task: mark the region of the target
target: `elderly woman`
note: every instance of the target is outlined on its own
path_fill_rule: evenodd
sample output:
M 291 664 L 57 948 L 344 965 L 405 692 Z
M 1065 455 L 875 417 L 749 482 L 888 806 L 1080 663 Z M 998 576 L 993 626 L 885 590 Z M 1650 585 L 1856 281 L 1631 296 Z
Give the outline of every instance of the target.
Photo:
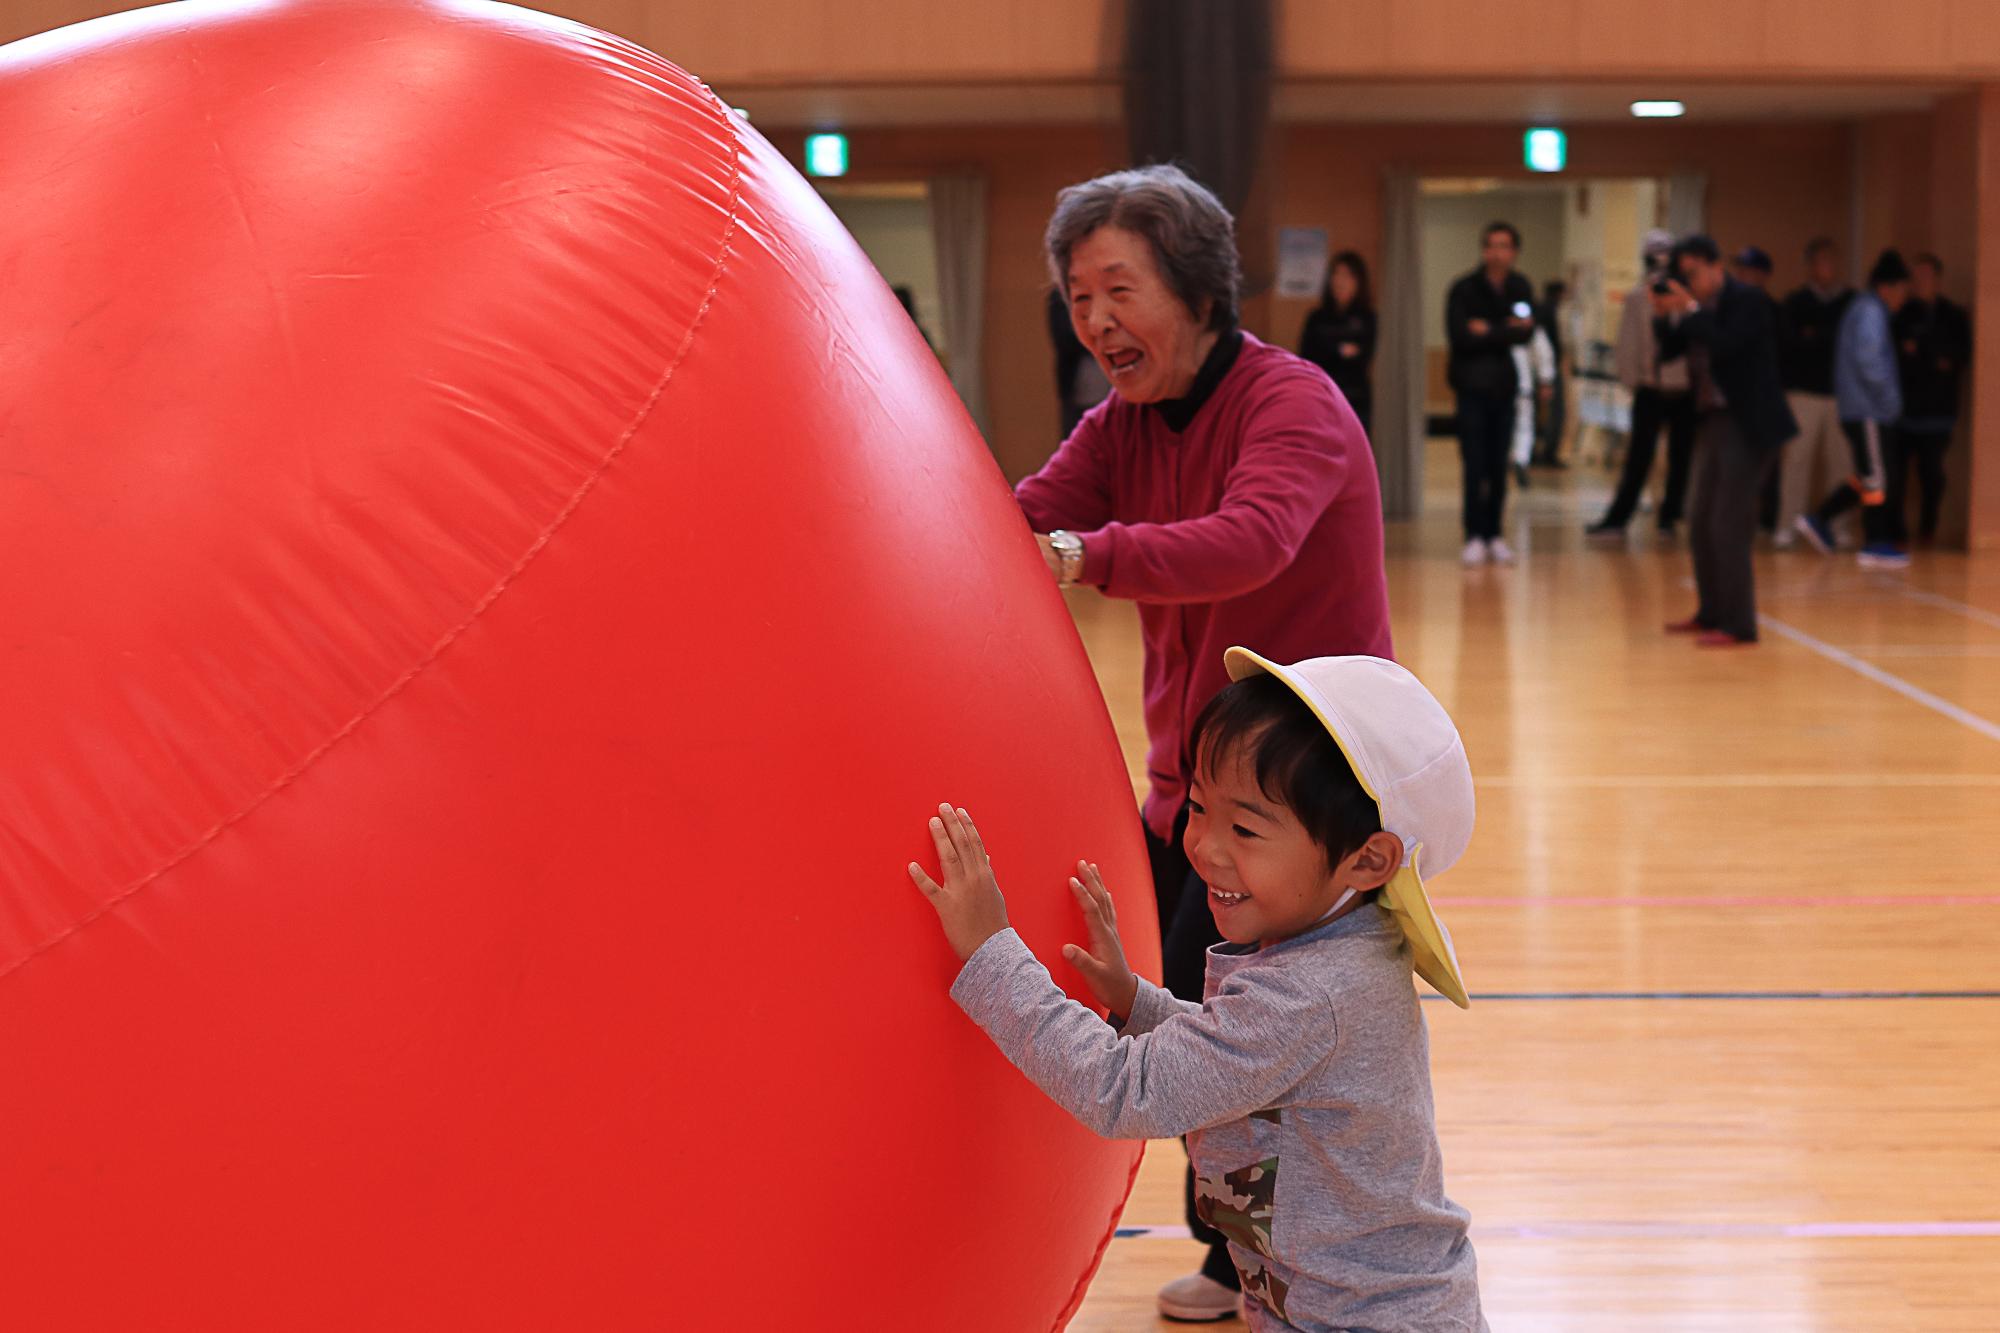
M 1227 684 L 1223 652 L 1239 644 L 1280 662 L 1347 653 L 1392 657 L 1378 481 L 1367 439 L 1354 413 L 1323 370 L 1238 328 L 1240 270 L 1231 217 L 1212 194 L 1174 167 L 1149 167 L 1105 176 L 1061 191 L 1044 240 L 1053 283 L 1066 296 L 1074 330 L 1113 387 L 1082 419 L 1045 467 L 1015 492 L 1056 578 L 1139 602 L 1150 790 L 1143 811 L 1165 948 L 1165 986 L 1179 997 L 1201 1000 L 1206 948 L 1219 940 L 1203 886 L 1181 849 L 1190 779 L 1185 736 L 1204 705 Z M 1222 1237 L 1195 1218 L 1189 1177 L 1189 1226 L 1211 1249 L 1201 1271 L 1171 1283 L 1159 1294 L 1162 1313 L 1183 1320 L 1220 1319 L 1236 1313 L 1238 1278 Z

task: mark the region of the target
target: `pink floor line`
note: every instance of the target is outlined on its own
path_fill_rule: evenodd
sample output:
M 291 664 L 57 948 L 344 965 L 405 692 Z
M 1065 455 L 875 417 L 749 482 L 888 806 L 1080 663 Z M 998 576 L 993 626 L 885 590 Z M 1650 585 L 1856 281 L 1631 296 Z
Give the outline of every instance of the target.
M 1546 908 L 1678 906 L 1701 907 L 1789 906 L 1824 907 L 1859 906 L 2000 906 L 2000 893 L 1951 895 L 1740 895 L 1648 894 L 1623 896 L 1501 895 L 1437 895 L 1433 900 L 1439 907 L 1542 907 Z

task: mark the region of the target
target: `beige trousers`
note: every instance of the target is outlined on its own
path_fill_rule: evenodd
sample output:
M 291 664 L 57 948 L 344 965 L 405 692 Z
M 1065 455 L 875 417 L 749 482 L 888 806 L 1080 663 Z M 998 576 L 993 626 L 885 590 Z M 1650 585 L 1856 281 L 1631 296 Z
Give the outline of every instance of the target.
M 1778 524 L 1776 531 L 1779 540 L 1787 540 L 1799 515 L 1811 512 L 1839 482 L 1847 479 L 1853 470 L 1851 450 L 1841 430 L 1836 400 L 1830 395 L 1788 392 L 1787 399 L 1800 433 L 1784 445 L 1780 476 Z

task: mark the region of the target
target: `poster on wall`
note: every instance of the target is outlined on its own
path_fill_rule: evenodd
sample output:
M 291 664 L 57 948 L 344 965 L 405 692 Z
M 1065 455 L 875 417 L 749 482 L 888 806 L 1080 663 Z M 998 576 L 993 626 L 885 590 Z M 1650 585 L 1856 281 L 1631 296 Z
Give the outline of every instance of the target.
M 1278 232 L 1277 296 L 1291 299 L 1317 299 L 1322 291 L 1327 271 L 1329 238 L 1327 229 L 1319 227 L 1281 227 Z

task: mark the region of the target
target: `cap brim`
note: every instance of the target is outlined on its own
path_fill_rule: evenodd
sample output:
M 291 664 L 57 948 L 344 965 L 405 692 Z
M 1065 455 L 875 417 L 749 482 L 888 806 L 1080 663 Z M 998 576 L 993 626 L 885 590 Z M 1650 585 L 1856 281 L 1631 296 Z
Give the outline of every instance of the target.
M 1411 948 L 1413 970 L 1436 990 L 1462 1008 L 1469 1008 L 1469 997 L 1464 986 L 1450 935 L 1430 904 L 1417 864 L 1422 849 L 1419 843 L 1381 892 L 1381 904 L 1390 912 Z M 1334 721 L 1326 714 L 1294 672 L 1247 649 L 1232 646 L 1225 654 L 1225 669 L 1233 682 L 1261 672 L 1279 678 L 1315 715 L 1338 746 L 1380 813 L 1380 797 L 1368 784 Z

